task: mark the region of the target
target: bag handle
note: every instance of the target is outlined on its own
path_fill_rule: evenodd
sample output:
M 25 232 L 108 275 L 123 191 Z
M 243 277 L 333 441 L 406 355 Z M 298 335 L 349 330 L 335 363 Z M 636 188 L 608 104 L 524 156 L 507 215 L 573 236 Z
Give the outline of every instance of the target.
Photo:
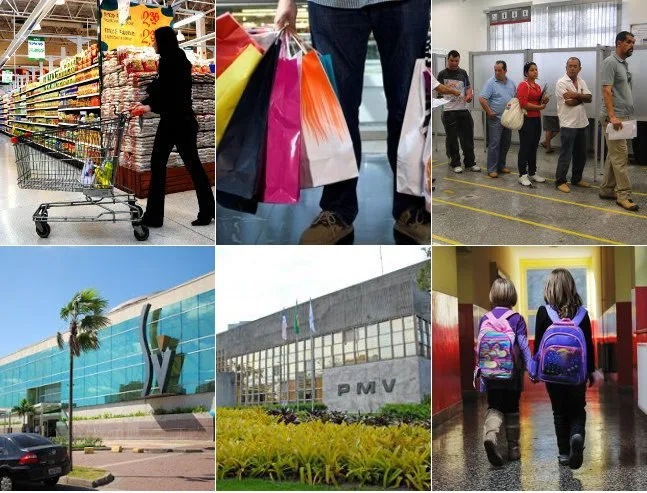
M 587 309 L 583 307 L 585 306 L 580 306 L 576 314 L 572 320 L 573 324 L 579 327 L 581 323 L 587 314 Z
M 546 304 L 545 306 L 548 314 L 551 319 L 553 323 L 561 321 L 561 317 L 559 315 L 550 304 Z

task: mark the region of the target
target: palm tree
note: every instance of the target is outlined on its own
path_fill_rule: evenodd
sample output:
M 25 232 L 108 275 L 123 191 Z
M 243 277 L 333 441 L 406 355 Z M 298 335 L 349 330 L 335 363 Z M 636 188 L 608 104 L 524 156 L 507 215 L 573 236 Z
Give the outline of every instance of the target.
M 12 409 L 12 413 L 16 413 L 23 418 L 23 431 L 26 423 L 24 419 L 27 415 L 35 413 L 35 409 L 31 402 L 24 398 L 20 402 L 18 406 L 14 406 Z
M 69 401 L 68 424 L 68 452 L 70 463 L 70 467 L 72 471 L 73 417 L 73 377 L 74 357 L 79 357 L 81 353 L 99 349 L 98 331 L 109 325 L 109 319 L 103 314 L 108 304 L 107 300 L 100 297 L 98 291 L 92 288 L 88 288 L 75 294 L 74 298 L 60 310 L 60 318 L 68 324 L 69 329 L 68 344 L 70 353 L 69 370 Z M 57 342 L 60 349 L 64 348 L 64 339 L 60 331 L 57 335 Z

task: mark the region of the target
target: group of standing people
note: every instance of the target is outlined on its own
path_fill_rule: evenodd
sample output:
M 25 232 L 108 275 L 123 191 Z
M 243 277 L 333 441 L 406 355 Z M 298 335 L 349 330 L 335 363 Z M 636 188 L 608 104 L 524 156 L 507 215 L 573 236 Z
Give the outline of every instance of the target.
M 524 80 L 517 84 L 508 77 L 506 61 L 500 60 L 495 63 L 494 74 L 483 87 L 479 101 L 487 116 L 488 138 L 487 167 L 488 177 L 495 178 L 512 171 L 505 165 L 513 131 L 501 125 L 501 118 L 509 102 L 516 97 L 525 113 L 523 125 L 519 132 L 520 143 L 517 162 L 520 185 L 528 187 L 534 182 L 543 184 L 547 180 L 537 173 L 537 150 L 542 136 L 541 113 L 549 102 L 548 91 L 538 83 L 539 71 L 535 62 L 525 63 L 523 71 Z M 609 123 L 617 130 L 622 129 L 622 122 L 633 118 L 634 111 L 630 73 L 627 58 L 632 55 L 635 41 L 633 34 L 623 30 L 616 37 L 615 52 L 602 62 L 601 83 L 604 102 L 601 113 L 601 120 L 608 150 L 599 197 L 606 200 L 615 200 L 620 207 L 630 211 L 637 211 L 639 206 L 632 201 L 631 184 L 628 174 L 628 148 L 626 140 L 611 140 L 606 130 Z M 592 94 L 585 80 L 579 75 L 582 67 L 578 57 L 568 57 L 565 76 L 558 80 L 555 87 L 561 146 L 555 174 L 555 187 L 563 193 L 570 193 L 567 176 L 572 163 L 570 186 L 592 188 L 583 178 L 587 152 L 586 136 L 589 123 L 585 105 L 592 103 Z M 451 168 L 459 174 L 464 169 L 476 172 L 482 170 L 476 163 L 474 152 L 474 124 L 468 105 L 474 96 L 467 72 L 460 67 L 460 54 L 453 50 L 447 54 L 447 67 L 438 74 L 438 83 L 460 94 L 444 106 L 442 120 L 446 133 L 446 149 Z M 461 163 L 460 147 L 463 152 L 463 167 Z

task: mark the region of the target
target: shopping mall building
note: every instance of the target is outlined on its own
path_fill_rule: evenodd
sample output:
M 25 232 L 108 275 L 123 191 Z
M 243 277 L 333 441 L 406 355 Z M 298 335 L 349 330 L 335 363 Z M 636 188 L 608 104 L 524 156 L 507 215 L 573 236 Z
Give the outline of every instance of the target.
M 213 272 L 167 290 L 140 297 L 121 304 L 107 313 L 111 324 L 98 332 L 100 348 L 83 354 L 74 360 L 74 418 L 74 432 L 76 436 L 92 436 L 106 438 L 182 438 L 211 439 L 213 432 L 213 420 L 208 412 L 214 408 L 215 328 L 214 305 L 214 276 Z M 65 423 L 67 414 L 69 385 L 69 349 L 58 349 L 56 336 L 0 358 L 0 415 L 0 430 L 8 431 L 8 412 L 24 398 L 36 405 L 36 412 L 28 418 L 28 429 L 50 436 L 66 433 Z M 185 411 L 200 407 L 205 411 L 194 413 L 168 413 L 181 407 Z M 105 414 L 125 416 L 111 419 L 82 419 Z M 19 431 L 21 419 L 14 415 L 14 431 Z
M 368 412 L 375 411 L 386 403 L 420 402 L 431 389 L 430 340 L 430 293 L 417 288 L 417 275 L 424 263 L 420 263 L 312 300 L 316 332 L 312 334 L 309 329 L 309 301 L 297 306 L 300 331 L 297 345 L 293 328 L 294 308 L 286 310 L 288 322 L 288 341 L 282 340 L 281 311 L 252 322 L 238 324 L 217 335 L 217 406 L 256 405 L 271 403 L 301 403 L 322 402 L 331 409 Z

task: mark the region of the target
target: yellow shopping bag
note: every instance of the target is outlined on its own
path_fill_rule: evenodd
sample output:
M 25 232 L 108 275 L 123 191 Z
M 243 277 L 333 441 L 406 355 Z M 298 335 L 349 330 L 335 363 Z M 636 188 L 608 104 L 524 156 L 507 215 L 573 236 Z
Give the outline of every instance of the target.
M 216 85 L 216 145 L 217 147 L 226 129 L 244 90 L 251 76 L 256 68 L 262 57 L 261 53 L 253 45 L 249 45 L 233 63 L 217 78 Z

